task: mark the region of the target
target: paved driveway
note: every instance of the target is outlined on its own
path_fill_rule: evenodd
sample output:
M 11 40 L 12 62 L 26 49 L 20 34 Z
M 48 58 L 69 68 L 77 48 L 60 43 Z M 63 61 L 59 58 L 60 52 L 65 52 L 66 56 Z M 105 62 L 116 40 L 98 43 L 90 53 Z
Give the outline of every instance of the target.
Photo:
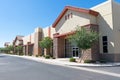
M 38 62 L 33 61 L 20 58 L 16 57 L 13 57 L 5 55 L 0 55 L 0 80 L 120 80 L 120 78 L 119 77 L 115 77 L 102 74 L 95 73 L 82 70 L 73 69 L 71 68 L 65 67 L 54 65 L 46 64 Z

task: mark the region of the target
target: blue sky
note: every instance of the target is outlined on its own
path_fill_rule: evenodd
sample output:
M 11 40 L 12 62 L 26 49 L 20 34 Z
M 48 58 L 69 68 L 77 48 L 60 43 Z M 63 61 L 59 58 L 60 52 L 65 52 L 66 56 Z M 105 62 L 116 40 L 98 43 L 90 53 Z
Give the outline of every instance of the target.
M 63 9 L 66 5 L 76 6 L 78 7 L 89 8 L 94 6 L 107 0 L 0 0 L 0 47 L 2 47 L 5 41 L 6 42 L 10 42 L 14 39 L 16 35 L 27 35 L 33 32 L 36 27 L 44 27 L 48 26 L 52 24 Z

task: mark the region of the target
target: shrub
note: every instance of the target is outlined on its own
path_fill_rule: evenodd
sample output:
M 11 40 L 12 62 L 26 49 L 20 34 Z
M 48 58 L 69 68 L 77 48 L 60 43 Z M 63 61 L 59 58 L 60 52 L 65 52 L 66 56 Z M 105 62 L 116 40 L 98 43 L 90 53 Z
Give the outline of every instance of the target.
M 32 54 L 27 54 L 30 56 L 32 56 Z
M 91 63 L 91 60 L 84 60 L 84 63 Z
M 42 56 L 45 57 L 45 55 Z
M 76 62 L 76 59 L 74 58 L 70 58 L 69 61 L 72 62 Z
M 52 57 L 52 59 L 57 59 L 54 57 Z
M 39 55 L 36 55 L 36 57 L 39 57 Z
M 100 63 L 106 63 L 108 61 L 104 60 L 99 60 Z
M 96 63 L 96 61 L 92 60 L 84 60 L 84 63 Z
M 50 59 L 50 55 L 45 55 L 46 60 L 47 59 Z
M 41 57 L 44 55 L 40 54 L 40 58 Z
M 19 53 L 20 56 L 23 56 L 25 54 L 23 53 Z

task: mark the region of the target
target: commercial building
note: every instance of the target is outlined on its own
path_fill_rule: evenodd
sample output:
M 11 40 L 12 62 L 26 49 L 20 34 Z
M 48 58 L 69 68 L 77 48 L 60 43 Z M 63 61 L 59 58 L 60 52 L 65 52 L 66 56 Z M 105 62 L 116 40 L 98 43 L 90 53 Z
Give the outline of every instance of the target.
M 55 30 L 54 32 L 54 28 L 50 27 L 45 27 L 47 28 L 37 28 L 36 27 L 35 32 L 32 33 L 27 36 L 23 37 L 23 53 L 26 55 L 40 55 L 44 54 L 42 49 L 40 47 L 38 43 L 40 42 L 38 41 L 40 41 L 45 37 L 52 37 L 50 38 L 54 37 L 51 35 L 54 34 Z
M 88 54 L 83 54 L 88 57 L 84 59 L 90 59 L 97 60 L 103 58 L 101 59 L 105 59 L 109 61 L 120 61 L 120 36 L 118 36 L 120 33 L 120 4 L 112 0 L 109 0 L 107 1 L 89 9 L 78 8 L 70 6 L 66 6 L 55 21 L 52 26 L 54 28 L 55 28 L 56 33 L 54 35 L 53 43 L 53 47 L 54 53 L 53 51 L 54 56 L 58 58 L 61 57 L 77 57 L 82 54 L 81 53 L 81 52 L 75 44 L 71 44 L 66 37 L 67 36 L 73 34 L 77 26 L 83 26 L 89 29 L 91 28 L 95 30 L 100 33 L 99 42 L 95 44 L 92 48 L 87 51 Z
M 97 5 L 89 9 L 78 8 L 76 7 L 70 6 L 66 6 L 54 22 L 52 26 L 53 27 L 41 28 L 36 28 L 34 33 L 31 34 L 22 38 L 23 42 L 23 51 L 25 54 L 26 55 L 33 55 L 42 54 L 42 49 L 39 47 L 38 42 L 42 40 L 45 37 L 51 37 L 53 40 L 53 57 L 59 58 L 72 57 L 80 57 L 81 55 L 81 50 L 74 44 L 69 42 L 67 38 L 67 36 L 74 34 L 77 26 L 81 27 L 83 26 L 87 29 L 92 29 L 100 34 L 98 42 L 96 42 L 89 50 L 85 51 L 87 52 L 83 55 L 87 57 L 85 59 L 97 60 L 101 59 L 105 59 L 109 61 L 113 61 L 117 62 L 120 61 L 120 35 L 119 37 L 120 31 L 120 4 L 116 2 L 113 0 L 107 0 L 107 1 Z M 13 44 L 17 43 L 17 38 L 18 40 L 17 36 Z

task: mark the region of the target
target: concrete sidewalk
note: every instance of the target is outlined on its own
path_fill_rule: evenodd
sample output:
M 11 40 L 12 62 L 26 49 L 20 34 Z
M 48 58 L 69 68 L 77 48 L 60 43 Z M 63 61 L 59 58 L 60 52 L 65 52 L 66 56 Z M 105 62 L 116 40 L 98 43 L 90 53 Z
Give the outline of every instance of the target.
M 46 59 L 42 57 L 26 56 L 22 56 L 14 55 L 9 55 L 12 56 L 18 57 L 22 58 L 32 60 L 39 62 L 48 63 L 48 64 L 61 65 L 70 66 L 81 67 L 79 66 L 83 67 L 82 66 L 90 67 L 94 66 L 92 67 L 109 67 L 116 66 L 120 66 L 120 63 L 111 63 L 99 64 L 95 64 L 89 63 L 91 64 L 87 63 L 79 63 L 73 62 L 69 62 L 69 58 L 65 58 L 51 59 Z M 8 55 L 8 54 L 7 53 L 7 55 Z

